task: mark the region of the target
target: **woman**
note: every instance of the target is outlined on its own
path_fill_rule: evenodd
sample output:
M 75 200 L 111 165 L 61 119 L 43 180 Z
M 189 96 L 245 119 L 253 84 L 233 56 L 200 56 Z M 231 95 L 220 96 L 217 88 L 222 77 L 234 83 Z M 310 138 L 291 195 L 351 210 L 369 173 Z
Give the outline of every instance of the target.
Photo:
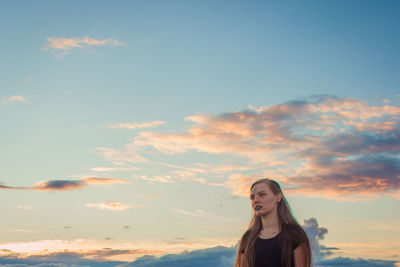
M 293 216 L 289 205 L 283 194 L 279 184 L 273 180 L 267 179 L 262 179 L 255 182 L 250 188 L 251 192 L 250 197 L 254 215 L 247 230 L 242 237 L 239 246 L 235 267 L 311 267 L 311 253 L 310 244 L 306 234 Z

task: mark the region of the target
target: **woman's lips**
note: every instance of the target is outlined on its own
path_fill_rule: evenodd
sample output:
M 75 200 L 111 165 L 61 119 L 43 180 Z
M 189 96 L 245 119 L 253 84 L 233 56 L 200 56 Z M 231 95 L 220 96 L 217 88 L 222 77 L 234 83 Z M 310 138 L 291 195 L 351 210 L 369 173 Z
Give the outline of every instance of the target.
M 259 210 L 263 207 L 261 206 L 256 206 L 255 209 L 256 210 L 258 211 Z

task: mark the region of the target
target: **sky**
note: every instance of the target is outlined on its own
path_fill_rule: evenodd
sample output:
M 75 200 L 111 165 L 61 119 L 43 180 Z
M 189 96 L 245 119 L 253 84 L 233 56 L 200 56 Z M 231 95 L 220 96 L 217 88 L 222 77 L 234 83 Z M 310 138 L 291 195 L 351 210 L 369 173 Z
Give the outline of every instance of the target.
M 400 266 L 400 211 L 400 26 L 398 1 L 183 1 L 22 1 L 2 1 L 0 12 L 0 130 L 0 266 L 181 266 L 233 266 L 237 243 L 252 217 L 248 187 L 258 178 L 272 178 L 280 183 L 297 219 L 307 232 L 313 244 L 315 266 Z

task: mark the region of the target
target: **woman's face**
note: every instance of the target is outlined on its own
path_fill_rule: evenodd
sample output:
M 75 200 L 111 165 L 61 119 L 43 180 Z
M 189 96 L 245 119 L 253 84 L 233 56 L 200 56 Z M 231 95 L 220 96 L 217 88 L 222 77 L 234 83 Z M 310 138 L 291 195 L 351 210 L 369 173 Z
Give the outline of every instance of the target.
M 254 211 L 257 216 L 263 216 L 277 211 L 277 207 L 279 202 L 281 199 L 281 194 L 275 195 L 272 191 L 270 187 L 267 183 L 259 183 L 255 185 L 254 185 L 251 191 L 251 195 L 250 196 L 252 207 Z

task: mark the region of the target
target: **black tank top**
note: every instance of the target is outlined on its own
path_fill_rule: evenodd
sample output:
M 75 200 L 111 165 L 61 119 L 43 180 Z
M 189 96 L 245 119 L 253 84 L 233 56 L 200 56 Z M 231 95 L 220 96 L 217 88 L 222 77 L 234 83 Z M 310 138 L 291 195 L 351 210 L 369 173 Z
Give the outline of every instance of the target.
M 279 234 L 272 238 L 267 239 L 257 238 L 255 244 L 255 267 L 284 267 L 281 260 L 281 246 L 279 240 Z M 293 250 L 299 245 L 294 243 Z M 292 263 L 293 261 L 293 254 L 292 256 Z

